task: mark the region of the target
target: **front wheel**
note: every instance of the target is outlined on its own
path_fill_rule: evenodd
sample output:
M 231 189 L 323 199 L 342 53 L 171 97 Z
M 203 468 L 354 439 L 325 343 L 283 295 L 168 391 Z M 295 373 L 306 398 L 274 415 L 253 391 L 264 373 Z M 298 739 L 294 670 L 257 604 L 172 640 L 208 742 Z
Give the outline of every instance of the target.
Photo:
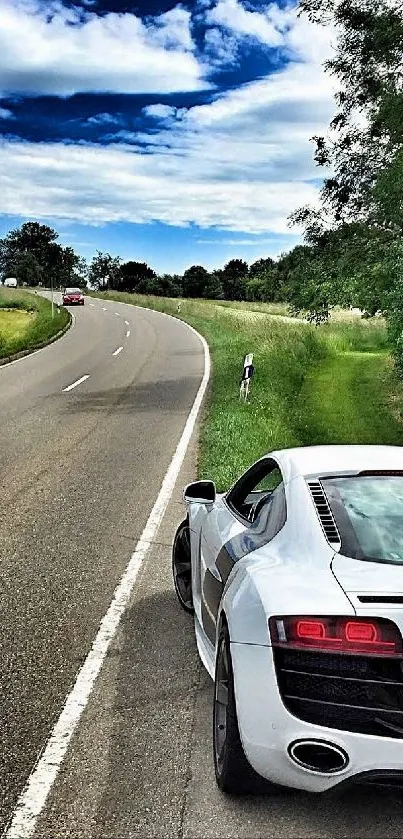
M 172 571 L 175 590 L 181 607 L 188 613 L 194 613 L 192 590 L 191 567 L 191 557 L 190 534 L 189 521 L 187 517 L 179 526 L 174 537 L 172 553 Z
M 230 639 L 228 629 L 224 624 L 219 635 L 215 675 L 213 717 L 213 750 L 216 781 L 220 789 L 224 792 L 237 795 L 267 792 L 271 785 L 255 772 L 246 758 L 240 738 L 237 716 L 234 681 L 230 648 Z

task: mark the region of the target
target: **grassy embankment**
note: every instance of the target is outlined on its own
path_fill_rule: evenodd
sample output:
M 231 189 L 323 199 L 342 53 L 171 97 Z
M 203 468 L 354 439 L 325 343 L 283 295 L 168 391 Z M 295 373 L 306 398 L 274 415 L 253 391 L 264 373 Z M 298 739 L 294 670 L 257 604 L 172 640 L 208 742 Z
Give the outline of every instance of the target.
M 37 295 L 18 289 L 10 289 L 0 288 L 0 358 L 7 358 L 25 350 L 32 351 L 36 348 L 47 343 L 68 324 L 69 315 L 66 309 L 61 308 L 59 315 L 56 307 L 54 319 L 51 315 L 51 302 Z
M 213 368 L 209 397 L 209 407 L 202 425 L 198 475 L 215 479 L 219 489 L 224 489 L 252 462 L 267 451 L 288 446 L 328 443 L 366 443 L 403 444 L 403 425 L 401 419 L 403 404 L 403 386 L 397 381 L 389 355 L 385 325 L 381 319 L 361 320 L 343 313 L 336 314 L 328 325 L 315 327 L 302 323 L 288 323 L 268 314 L 269 310 L 286 313 L 286 308 L 249 304 L 224 305 L 214 302 L 182 300 L 179 316 L 176 300 L 115 293 L 102 296 L 155 309 L 176 315 L 189 323 L 205 336 L 210 346 Z M 240 404 L 238 387 L 244 356 L 253 351 L 256 374 L 251 391 L 250 404 Z

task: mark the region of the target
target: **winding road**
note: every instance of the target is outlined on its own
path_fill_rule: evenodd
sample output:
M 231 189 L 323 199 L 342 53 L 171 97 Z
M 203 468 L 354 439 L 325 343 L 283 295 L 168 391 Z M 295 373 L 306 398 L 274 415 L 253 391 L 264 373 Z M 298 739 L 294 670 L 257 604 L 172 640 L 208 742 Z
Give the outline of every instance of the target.
M 103 661 L 103 665 L 49 793 L 31 822 L 16 814 L 16 804 L 62 712 L 127 567 L 146 524 L 182 434 L 204 374 L 204 352 L 199 338 L 180 322 L 155 312 L 88 298 L 84 307 L 74 310 L 75 324 L 63 338 L 41 351 L 0 369 L 0 540 L 1 668 L 0 827 L 6 836 L 41 839 L 125 839 L 129 837 L 233 837 L 249 839 L 260 837 L 401 837 L 403 809 L 398 793 L 356 789 L 339 800 L 279 789 L 271 797 L 236 799 L 223 797 L 214 786 L 211 753 L 211 684 L 197 658 L 191 619 L 178 609 L 170 578 L 170 546 L 174 529 L 184 514 L 180 496 L 182 486 L 195 475 L 197 436 L 193 435 L 161 525 L 142 564 L 121 621 Z M 40 783 L 35 794 L 41 799 Z

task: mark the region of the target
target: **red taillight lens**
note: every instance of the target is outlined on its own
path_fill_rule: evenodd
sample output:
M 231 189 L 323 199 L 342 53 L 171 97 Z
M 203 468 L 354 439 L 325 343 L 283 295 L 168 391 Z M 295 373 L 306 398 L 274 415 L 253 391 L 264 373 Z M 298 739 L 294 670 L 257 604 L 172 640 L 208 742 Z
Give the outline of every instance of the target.
M 345 629 L 346 639 L 350 642 L 376 642 L 378 638 L 377 626 L 373 623 L 367 623 L 356 621 L 350 621 L 346 623 Z
M 301 620 L 297 622 L 296 629 L 297 638 L 305 640 L 317 640 L 326 638 L 326 626 L 324 622 L 316 620 L 316 621 Z
M 287 616 L 270 618 L 269 625 L 272 646 L 299 649 L 338 652 L 355 654 L 401 656 L 403 652 L 401 635 L 396 625 L 391 621 L 379 618 L 368 620 L 368 618 L 324 617 Z

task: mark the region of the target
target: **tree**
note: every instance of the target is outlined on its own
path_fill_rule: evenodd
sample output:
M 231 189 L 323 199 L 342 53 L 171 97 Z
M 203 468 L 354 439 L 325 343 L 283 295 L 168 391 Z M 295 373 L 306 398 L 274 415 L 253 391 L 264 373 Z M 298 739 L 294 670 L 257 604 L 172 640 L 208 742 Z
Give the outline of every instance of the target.
M 61 250 L 60 246 L 56 244 L 58 233 L 46 225 L 42 225 L 36 222 L 27 222 L 18 229 L 11 230 L 0 242 L 0 264 L 3 274 L 9 274 L 12 266 L 16 265 L 29 253 L 40 267 L 45 282 L 53 267 L 56 249 Z M 35 279 L 29 284 L 35 284 Z M 29 270 L 26 276 L 30 276 Z
M 120 275 L 114 279 L 115 285 L 111 286 L 112 287 L 122 291 L 133 292 L 140 290 L 140 286 L 144 287 L 149 281 L 155 280 L 157 276 L 154 270 L 149 267 L 146 263 L 133 261 L 131 260 L 121 265 L 120 271 Z
M 29 285 L 36 285 L 39 279 L 48 285 L 63 286 L 85 282 L 84 278 L 82 261 L 71 247 L 62 247 L 57 241 L 58 233 L 50 227 L 34 222 L 22 224 L 21 228 L 10 231 L 0 242 L 0 266 L 4 274 L 14 272 L 21 282 L 25 282 Z
M 42 280 L 42 270 L 40 265 L 35 256 L 31 253 L 27 252 L 17 256 L 13 265 L 11 267 L 10 274 L 16 277 L 19 284 L 25 284 L 29 286 L 37 286 Z
M 78 287 L 83 289 L 87 287 L 88 267 L 87 260 L 83 257 L 78 257 L 76 264 L 74 268 L 74 286 L 78 286 Z
M 321 193 L 322 207 L 318 214 L 308 207 L 301 208 L 291 216 L 291 222 L 329 227 L 342 221 L 365 220 L 378 227 L 402 232 L 401 200 L 399 190 L 390 188 L 401 175 L 403 139 L 403 9 L 401 0 L 300 0 L 299 14 L 306 13 L 311 21 L 325 24 L 332 22 L 337 26 L 336 56 L 325 63 L 325 69 L 339 81 L 339 91 L 336 96 L 337 112 L 329 126 L 331 131 L 328 137 L 312 137 L 316 144 L 315 159 L 319 166 L 332 167 L 332 176 L 325 179 Z
M 335 25 L 337 34 L 335 57 L 325 63 L 325 69 L 337 79 L 336 112 L 326 137 L 315 137 L 315 160 L 318 166 L 332 168 L 331 176 L 326 178 L 320 193 L 320 209 L 304 206 L 295 211 L 290 218 L 290 224 L 303 225 L 305 242 L 311 247 L 311 268 L 307 258 L 297 278 L 291 271 L 289 295 L 312 312 L 318 307 L 350 301 L 373 315 L 378 308 L 387 314 L 389 332 L 400 353 L 403 371 L 403 332 L 402 259 L 403 207 L 402 203 L 403 175 L 403 5 L 401 0 L 300 0 L 299 14 L 306 13 L 312 22 Z
M 193 265 L 184 272 L 182 280 L 183 295 L 186 297 L 197 298 L 206 297 L 205 291 L 208 284 L 210 276 L 208 271 L 203 266 L 197 265 Z
M 221 275 L 221 280 L 225 299 L 230 300 L 240 300 L 245 299 L 246 285 L 246 279 L 248 275 L 248 264 L 241 259 L 232 259 L 225 265 Z
M 103 253 L 98 250 L 93 258 L 89 267 L 88 278 L 90 285 L 97 290 L 105 290 L 111 288 L 115 288 L 120 276 L 121 261 L 119 257 L 113 257 L 108 253 Z
M 4 238 L 0 240 L 0 261 L 3 272 L 8 272 L 9 266 L 15 263 L 18 257 L 27 253 L 31 253 L 42 268 L 46 268 L 49 256 L 49 248 L 55 242 L 58 237 L 58 233 L 54 230 L 46 225 L 42 225 L 36 222 L 27 222 L 18 229 L 11 230 Z
M 254 277 L 261 276 L 274 268 L 276 264 L 274 260 L 270 257 L 265 258 L 261 258 L 252 264 L 249 269 L 249 277 L 254 278 Z
M 221 279 L 221 272 L 216 270 L 208 274 L 203 296 L 207 299 L 222 299 L 224 295 Z
M 161 296 L 170 297 L 178 297 L 182 296 L 182 278 L 178 275 L 163 274 L 156 279 L 156 294 Z

